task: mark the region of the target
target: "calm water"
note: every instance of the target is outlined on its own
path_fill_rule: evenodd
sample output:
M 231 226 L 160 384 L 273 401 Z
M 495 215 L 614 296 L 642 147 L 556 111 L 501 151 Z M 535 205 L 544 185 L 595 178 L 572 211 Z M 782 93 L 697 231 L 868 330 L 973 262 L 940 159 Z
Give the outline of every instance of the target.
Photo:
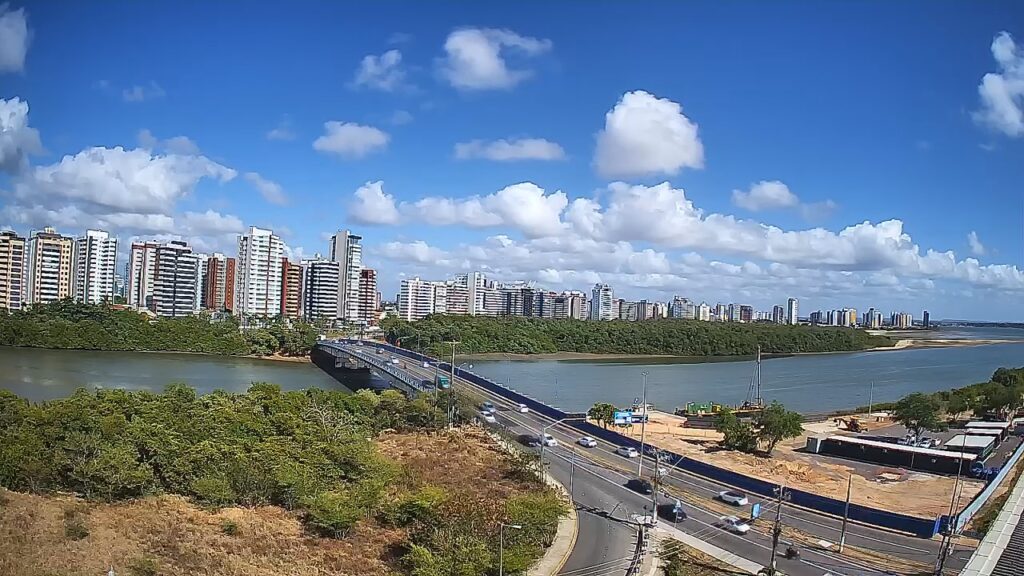
M 0 387 L 32 400 L 45 400 L 69 396 L 77 388 L 119 388 L 159 392 L 169 383 L 181 382 L 195 387 L 200 394 L 219 389 L 234 392 L 244 392 L 252 382 L 268 382 L 279 384 L 285 391 L 313 387 L 345 390 L 342 385 L 312 364 L 202 355 L 123 352 L 106 352 L 9 348 L 0 347 Z
M 761 372 L 762 396 L 768 401 L 777 400 L 792 409 L 804 412 L 822 412 L 869 404 L 870 382 L 874 382 L 873 398 L 875 402 L 896 400 L 911 392 L 943 390 L 988 380 L 994 370 L 1000 366 L 1024 367 L 1024 329 L 952 329 L 935 333 L 938 338 L 1014 339 L 1022 343 L 966 347 L 800 356 L 762 360 Z M 691 401 L 737 404 L 746 398 L 755 362 L 669 363 L 644 361 L 614 362 L 567 361 L 487 362 L 474 362 L 473 371 L 502 383 L 506 382 L 518 391 L 568 410 L 584 410 L 599 400 L 627 406 L 641 394 L 642 371 L 648 371 L 648 401 L 667 411 Z

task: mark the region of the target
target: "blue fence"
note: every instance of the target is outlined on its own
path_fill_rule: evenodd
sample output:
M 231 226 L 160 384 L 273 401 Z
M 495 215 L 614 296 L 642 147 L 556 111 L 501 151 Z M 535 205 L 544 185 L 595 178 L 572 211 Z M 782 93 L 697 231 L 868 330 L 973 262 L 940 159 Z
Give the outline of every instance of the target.
M 932 538 L 947 521 L 946 516 L 930 519 L 895 513 L 851 503 L 849 507 L 849 518 L 854 521 L 879 527 L 912 534 L 924 538 Z M 773 498 L 776 484 L 747 476 L 667 451 L 661 452 L 668 457 L 667 465 L 752 493 Z M 583 418 L 583 413 L 568 413 L 521 394 L 466 370 L 456 368 L 454 374 L 512 402 L 524 404 L 534 411 L 553 419 Z M 846 501 L 826 497 L 795 489 L 788 489 L 791 504 L 836 516 L 843 516 Z M 640 441 L 583 420 L 570 420 L 565 423 L 587 435 L 606 441 L 617 446 L 631 446 L 640 449 Z M 390 352 L 421 361 L 439 362 L 434 358 L 387 344 L 377 344 Z M 450 364 L 438 362 L 441 371 L 451 371 Z M 1009 462 L 1001 471 L 999 481 L 1011 467 Z M 1019 458 L 1024 448 L 1022 444 L 1013 457 Z M 994 481 L 986 490 L 994 489 L 998 481 Z
M 960 532 L 966 524 L 990 498 L 998 486 L 1005 478 L 1020 459 L 1024 453 L 1024 443 L 1023 441 L 999 471 L 982 491 L 978 493 L 975 497 L 956 517 L 955 528 L 956 532 Z M 947 521 L 947 517 L 943 516 L 943 525 Z

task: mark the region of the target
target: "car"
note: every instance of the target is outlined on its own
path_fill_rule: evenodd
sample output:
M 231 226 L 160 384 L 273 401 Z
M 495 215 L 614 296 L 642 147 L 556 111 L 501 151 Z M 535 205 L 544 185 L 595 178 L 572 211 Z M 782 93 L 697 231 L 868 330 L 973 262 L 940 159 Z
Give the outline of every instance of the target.
M 659 505 L 658 512 L 662 517 L 674 523 L 680 522 L 686 519 L 687 515 L 679 500 L 677 500 L 673 503 L 668 503 Z
M 481 411 L 487 413 L 493 414 L 496 410 L 494 404 L 488 401 L 481 404 Z
M 398 358 L 397 357 L 393 357 L 391 360 L 391 363 L 395 365 L 398 365 L 400 362 Z
M 492 413 L 486 412 L 481 412 L 481 417 L 485 422 L 490 423 L 496 423 L 496 419 L 494 415 Z
M 629 458 L 634 458 L 639 456 L 638 452 L 635 448 L 631 447 L 627 447 L 623 446 L 616 449 L 616 454 Z
M 427 361 L 423 361 L 422 366 L 424 368 L 428 368 L 430 367 L 430 363 Z
M 544 446 L 551 447 L 557 446 L 558 444 L 557 440 L 547 433 L 544 433 L 540 439 L 541 442 Z
M 518 407 L 518 411 L 521 413 L 528 413 L 529 409 L 527 405 L 523 404 L 519 404 Z
M 534 435 L 530 434 L 521 434 L 517 437 L 517 441 L 521 444 L 528 447 L 535 448 L 541 446 L 540 441 L 538 437 Z
M 589 436 L 585 436 L 580 438 L 577 442 L 580 446 L 587 448 L 592 448 L 597 447 L 598 444 L 596 440 Z
M 939 445 L 939 441 L 933 438 L 929 437 L 924 437 L 917 441 L 916 446 L 926 448 L 931 448 Z
M 639 478 L 632 478 L 624 485 L 629 489 L 641 494 L 648 495 L 653 494 L 654 488 L 652 484 L 648 480 Z
M 719 518 L 719 523 L 721 527 L 731 532 L 741 535 L 747 534 L 750 530 L 750 526 L 746 522 L 735 516 L 723 516 Z
M 723 491 L 718 494 L 718 497 L 721 501 L 732 504 L 736 506 L 744 506 L 748 504 L 748 500 L 745 494 L 735 491 Z

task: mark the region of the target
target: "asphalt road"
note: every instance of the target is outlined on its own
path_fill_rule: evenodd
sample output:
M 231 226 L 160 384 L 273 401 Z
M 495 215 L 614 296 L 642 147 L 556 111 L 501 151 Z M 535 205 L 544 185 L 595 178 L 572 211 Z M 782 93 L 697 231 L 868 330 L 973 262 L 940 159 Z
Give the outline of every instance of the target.
M 650 497 L 643 497 L 624 487 L 625 482 L 636 475 L 637 459 L 627 459 L 614 453 L 615 447 L 602 442 L 596 448 L 588 449 L 576 446 L 580 433 L 565 423 L 555 423 L 545 416 L 533 412 L 523 413 L 502 397 L 492 394 L 459 378 L 454 385 L 498 406 L 498 422 L 513 434 L 538 433 L 545 428 L 559 443 L 558 447 L 544 449 L 544 459 L 554 477 L 568 487 L 572 471 L 573 497 L 579 511 L 580 523 L 577 544 L 561 574 L 568 576 L 599 576 L 625 573 L 637 534 L 631 519 L 651 506 Z M 927 540 L 851 523 L 847 527 L 847 545 L 865 550 L 869 555 L 853 557 L 808 547 L 798 542 L 802 557 L 798 561 L 779 559 L 778 566 L 791 576 L 850 576 L 920 572 L 921 566 L 933 566 L 939 547 L 938 540 Z M 730 487 L 678 470 L 670 470 L 665 478 L 663 490 L 682 500 L 689 517 L 678 528 L 762 565 L 769 564 L 771 544 L 769 531 L 776 504 L 772 501 L 761 501 L 761 517 L 748 535 L 741 536 L 722 530 L 718 518 L 726 513 L 749 517 L 750 506 L 734 510 L 713 498 Z M 787 529 L 799 531 L 798 539 L 812 543 L 819 539 L 837 543 L 842 520 L 785 504 L 783 510 L 783 522 Z M 420 379 L 433 379 L 434 370 L 406 360 L 404 369 Z M 948 574 L 956 573 L 966 562 L 969 550 L 953 554 L 947 564 Z M 653 462 L 649 457 L 644 464 L 646 477 L 652 469 Z M 783 539 L 787 541 L 794 536 L 788 531 Z M 884 556 L 894 556 L 898 561 L 889 561 Z M 751 504 L 760 500 L 754 495 Z

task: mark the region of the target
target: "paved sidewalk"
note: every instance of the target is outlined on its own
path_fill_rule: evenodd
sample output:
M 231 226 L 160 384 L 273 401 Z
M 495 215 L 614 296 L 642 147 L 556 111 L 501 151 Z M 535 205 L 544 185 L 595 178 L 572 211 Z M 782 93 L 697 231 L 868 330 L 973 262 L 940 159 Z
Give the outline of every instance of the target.
M 545 472 L 545 482 L 560 492 L 569 504 L 570 513 L 560 519 L 554 540 L 543 556 L 532 566 L 527 570 L 527 576 L 554 576 L 559 573 L 571 554 L 576 542 L 578 531 L 578 516 L 575 507 L 571 501 L 569 493 L 562 484 Z
M 670 537 L 719 560 L 737 569 L 755 576 L 763 567 L 755 562 L 748 560 L 710 543 L 699 539 L 660 521 L 655 529 L 662 537 Z

